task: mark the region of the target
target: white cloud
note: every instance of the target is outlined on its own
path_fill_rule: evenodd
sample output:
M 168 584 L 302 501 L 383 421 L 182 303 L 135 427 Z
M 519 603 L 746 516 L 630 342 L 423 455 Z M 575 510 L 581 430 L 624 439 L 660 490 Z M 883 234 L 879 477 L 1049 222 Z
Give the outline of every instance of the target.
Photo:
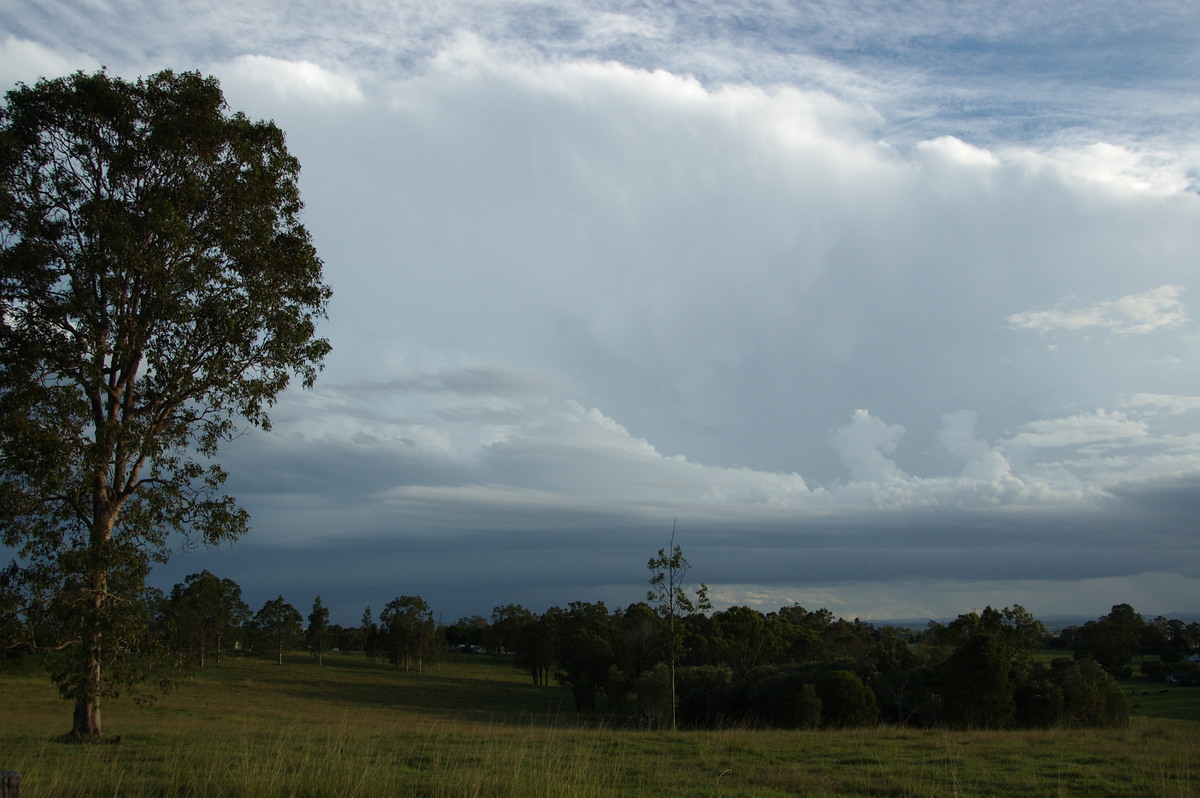
M 1033 330 L 1043 334 L 1060 330 L 1074 331 L 1094 327 L 1111 330 L 1119 334 L 1143 334 L 1157 331 L 1161 329 L 1181 326 L 1187 322 L 1187 314 L 1181 298 L 1184 289 L 1178 285 L 1163 285 L 1146 292 L 1128 295 L 1115 300 L 1102 301 L 1087 307 L 1070 310 L 1060 309 L 1022 312 L 1010 315 L 1007 320 L 1013 327 Z
M 359 103 L 363 101 L 363 93 L 353 79 L 333 72 L 307 60 L 291 61 L 264 55 L 241 55 L 224 64 L 215 65 L 215 69 L 234 90 L 264 91 L 275 99 L 293 102 L 327 104 Z
M 87 56 L 72 52 L 54 50 L 38 42 L 25 40 L 9 34 L 0 43 L 0 86 L 7 88 L 21 81 L 31 85 L 40 77 L 55 78 L 79 70 L 91 71 L 99 67 L 98 62 Z
M 943 160 L 960 167 L 991 169 L 1000 166 L 1001 162 L 997 156 L 986 150 L 969 144 L 951 136 L 946 136 L 933 140 L 917 142 L 916 151 L 924 156 Z
M 1111 412 L 1100 409 L 1095 411 L 1062 418 L 1032 421 L 1026 425 L 1026 429 L 1009 440 L 1008 444 L 1041 448 L 1077 446 L 1100 443 L 1126 443 L 1147 439 L 1149 431 L 1146 421 L 1131 419 L 1121 412 Z
M 1053 148 L 1042 152 L 1023 151 L 1013 157 L 1036 171 L 1046 169 L 1058 172 L 1066 179 L 1079 179 L 1100 188 L 1120 193 L 1126 192 L 1168 195 L 1187 190 L 1189 186 L 1188 159 L 1175 154 L 1152 151 L 1136 151 L 1130 147 L 1104 142 L 1099 142 L 1082 146 Z
M 1185 396 L 1150 393 L 1139 393 L 1130 397 L 1122 404 L 1126 407 L 1139 409 L 1146 408 L 1163 410 L 1173 415 L 1179 415 L 1193 411 L 1200 410 L 1200 396 L 1189 395 Z
M 832 436 L 832 444 L 842 461 L 851 472 L 852 482 L 881 483 L 899 478 L 901 473 L 895 462 L 887 456 L 894 452 L 906 429 L 899 425 L 889 425 L 862 408 L 855 411 L 849 424 L 838 429 Z

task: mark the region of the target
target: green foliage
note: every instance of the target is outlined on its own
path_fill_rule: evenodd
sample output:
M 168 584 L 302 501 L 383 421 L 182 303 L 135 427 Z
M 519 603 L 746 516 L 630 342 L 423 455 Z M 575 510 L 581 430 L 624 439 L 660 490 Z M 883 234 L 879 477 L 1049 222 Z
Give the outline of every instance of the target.
M 816 684 L 816 692 L 821 701 L 822 711 L 821 716 L 824 727 L 838 729 L 872 725 L 876 722 L 878 715 L 875 695 L 871 688 L 862 682 L 857 674 L 849 670 L 835 670 L 824 675 Z
M 444 628 L 444 633 L 447 645 L 451 651 L 465 648 L 468 650 L 489 648 L 491 633 L 491 629 L 487 619 L 479 615 L 459 618 L 454 624 Z
M 1079 728 L 1123 728 L 1128 724 L 1129 714 L 1128 703 L 1115 679 L 1095 662 L 1086 660 L 1078 663 L 1071 663 L 1065 660 L 1056 660 L 1051 666 L 1052 677 L 1063 692 L 1063 710 L 1062 725 Z
M 630 605 L 615 619 L 616 633 L 614 655 L 622 670 L 636 677 L 661 658 L 662 641 L 659 620 L 653 608 L 642 601 Z
M 564 613 L 561 608 L 552 607 L 540 616 L 533 616 L 516 627 L 514 635 L 514 664 L 530 674 L 533 684 L 538 685 L 549 684 L 550 676 L 556 657 L 561 649 L 559 642 L 559 629 Z
M 493 609 L 489 628 L 488 643 L 491 648 L 499 653 L 514 652 L 517 647 L 517 641 L 524 626 L 534 620 L 534 613 L 518 604 L 510 604 L 503 606 L 498 606 Z
M 1128 676 L 1125 672 L 1128 662 L 1141 651 L 1141 641 L 1147 631 L 1147 625 L 1139 614 L 1128 604 L 1120 604 L 1112 607 L 1109 614 L 1095 621 L 1090 621 L 1075 632 L 1073 648 L 1077 659 L 1090 658 L 1115 677 Z
M 671 723 L 675 704 L 675 697 L 672 691 L 671 675 L 669 667 L 664 663 L 660 663 L 636 678 L 635 687 L 640 720 L 649 728 L 658 728 Z
M 817 692 L 815 684 L 806 683 L 796 695 L 794 701 L 794 712 L 796 727 L 804 729 L 815 729 L 820 727 L 823 710 L 823 703 Z
M 1011 669 L 1004 646 L 996 636 L 986 633 L 975 633 L 963 641 L 945 663 L 941 671 L 942 694 L 945 703 L 944 721 L 953 727 L 998 729 L 1007 727 L 1013 722 L 1016 712 Z
M 183 582 L 174 586 L 164 608 L 164 620 L 168 631 L 171 648 L 176 655 L 193 659 L 199 667 L 205 667 L 207 654 L 211 653 L 219 664 L 222 645 L 228 645 L 241 636 L 241 631 L 250 615 L 249 609 L 241 597 L 241 588 L 232 580 L 219 578 L 205 570 L 198 574 L 190 574 Z
M 436 650 L 437 632 L 431 609 L 426 601 L 418 596 L 404 595 L 391 600 L 380 614 L 380 636 L 381 646 L 391 664 L 399 666 L 404 670 L 422 670 L 426 662 L 432 659 Z
M 688 728 L 720 728 L 738 716 L 737 693 L 737 683 L 734 669 L 721 666 L 699 666 L 680 669 L 677 673 L 677 708 L 679 723 Z
M 591 695 L 597 687 L 603 686 L 609 667 L 615 663 L 612 641 L 616 638 L 615 620 L 610 614 L 604 603 L 571 602 L 566 611 L 557 617 L 556 632 L 557 651 L 555 659 L 559 666 L 556 676 L 562 682 L 569 685 L 583 684 L 583 690 L 588 697 L 582 703 L 590 707 L 594 702 Z
M 311 611 L 308 617 L 308 625 L 305 631 L 305 642 L 312 654 L 318 660 L 318 665 L 322 664 L 323 654 L 330 648 L 331 632 L 329 625 L 329 609 L 323 606 L 320 596 L 316 596 Z
M 269 428 L 267 409 L 294 374 L 310 386 L 330 346 L 314 334 L 331 292 L 321 281 L 321 264 L 299 219 L 298 166 L 277 126 L 229 113 L 216 80 L 193 73 L 164 72 L 130 83 L 101 71 L 23 85 L 8 92 L 0 116 L 0 521 L 5 545 L 18 550 L 24 610 L 30 619 L 55 625 L 52 646 L 75 665 L 52 668 L 63 695 L 76 701 L 74 731 L 87 737 L 100 734 L 99 699 L 130 674 L 119 670 L 122 653 L 138 643 L 146 623 L 137 601 L 151 563 L 166 561 L 175 532 L 208 543 L 237 538 L 247 530 L 247 515 L 221 489 L 226 474 L 212 459 L 221 443 L 237 433 L 240 421 Z
M 284 651 L 293 648 L 302 636 L 302 617 L 299 611 L 291 605 L 280 595 L 276 599 L 268 600 L 249 622 L 250 636 L 255 652 L 260 655 L 275 655 L 278 664 L 282 665 Z

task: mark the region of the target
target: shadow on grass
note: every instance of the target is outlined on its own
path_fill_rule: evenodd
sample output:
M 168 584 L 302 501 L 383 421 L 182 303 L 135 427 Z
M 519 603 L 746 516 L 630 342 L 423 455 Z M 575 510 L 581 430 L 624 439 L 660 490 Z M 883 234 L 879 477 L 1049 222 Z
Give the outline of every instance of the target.
M 514 680 L 515 671 L 508 661 L 478 661 L 464 663 L 438 663 L 428 673 L 406 672 L 385 664 L 328 657 L 320 668 L 311 662 L 298 662 L 257 669 L 256 677 L 270 682 L 270 691 L 284 696 L 340 706 L 355 706 L 389 709 L 427 715 L 441 719 L 527 727 L 531 725 L 546 726 L 579 725 L 580 717 L 575 711 L 570 692 L 559 686 L 537 686 Z

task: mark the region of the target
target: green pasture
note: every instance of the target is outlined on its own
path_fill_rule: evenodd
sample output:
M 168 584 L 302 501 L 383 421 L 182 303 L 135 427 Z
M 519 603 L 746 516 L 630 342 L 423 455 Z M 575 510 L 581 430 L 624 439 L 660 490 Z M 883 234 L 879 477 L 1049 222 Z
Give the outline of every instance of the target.
M 174 690 L 147 706 L 123 699 L 106 702 L 102 712 L 108 743 L 71 744 L 61 741 L 72 711 L 41 672 L 29 666 L 0 671 L 0 769 L 21 771 L 23 798 L 50 796 L 398 796 L 846 796 L 1191 796 L 1200 794 L 1200 689 L 1166 688 L 1139 679 L 1124 683 L 1134 709 L 1130 727 L 1119 731 L 959 732 L 888 727 L 834 732 L 741 729 L 676 733 L 617 727 L 600 716 L 577 717 L 567 689 L 534 686 L 505 662 L 483 657 L 452 658 L 423 673 L 405 673 L 333 653 L 319 669 L 311 658 L 298 654 L 280 666 L 267 661 L 231 657 L 181 679 Z

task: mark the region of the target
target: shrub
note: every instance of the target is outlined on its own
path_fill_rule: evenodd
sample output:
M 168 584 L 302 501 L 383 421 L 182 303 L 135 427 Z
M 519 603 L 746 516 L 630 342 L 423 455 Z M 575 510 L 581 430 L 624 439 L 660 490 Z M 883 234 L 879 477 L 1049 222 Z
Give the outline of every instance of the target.
M 878 718 L 878 709 L 874 692 L 870 687 L 863 683 L 857 674 L 848 670 L 838 670 L 827 674 L 818 680 L 815 691 L 820 700 L 822 724 L 829 728 L 848 728 L 875 724 Z

